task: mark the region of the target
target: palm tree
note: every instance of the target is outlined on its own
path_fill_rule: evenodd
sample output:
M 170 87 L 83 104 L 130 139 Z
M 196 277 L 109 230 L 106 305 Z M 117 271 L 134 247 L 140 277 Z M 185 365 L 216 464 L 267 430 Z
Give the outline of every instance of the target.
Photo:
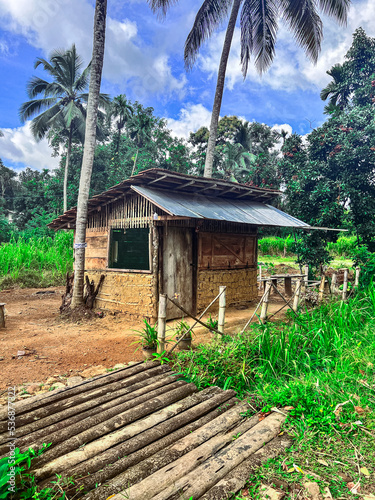
M 250 175 L 250 168 L 255 162 L 257 157 L 253 154 L 245 150 L 243 146 L 239 143 L 231 144 L 233 143 L 227 143 L 222 149 L 223 157 L 218 168 L 219 173 L 221 173 L 224 179 L 234 182 L 243 181 Z
M 74 43 L 69 50 L 56 50 L 51 53 L 49 61 L 38 57 L 33 68 L 41 66 L 52 78 L 51 82 L 38 77 L 33 77 L 29 82 L 27 88 L 28 96 L 31 100 L 22 104 L 19 111 L 22 122 L 34 117 L 31 123 L 31 130 L 37 142 L 45 137 L 47 133 L 53 129 L 60 133 L 66 140 L 66 156 L 64 178 L 63 197 L 64 213 L 67 209 L 67 186 L 69 165 L 73 138 L 78 138 L 83 144 L 85 130 L 86 110 L 86 105 L 88 97 L 87 90 L 90 71 L 90 63 L 82 72 L 83 61 L 77 53 Z M 101 99 L 102 106 L 109 104 L 109 97 L 102 94 Z M 41 94 L 43 98 L 36 98 Z
M 350 0 L 203 0 L 203 4 L 197 13 L 193 27 L 189 34 L 185 44 L 185 64 L 188 69 L 192 68 L 202 44 L 221 24 L 230 15 L 220 62 L 210 127 L 210 134 L 207 149 L 204 176 L 211 177 L 217 133 L 217 129 L 222 101 L 227 63 L 235 28 L 241 5 L 240 23 L 241 27 L 241 60 L 243 76 L 246 77 L 251 55 L 254 56 L 254 62 L 257 69 L 260 74 L 266 71 L 273 61 L 275 54 L 276 37 L 279 19 L 283 20 L 294 36 L 297 42 L 305 51 L 307 55 L 312 61 L 316 63 L 320 51 L 322 36 L 322 22 L 317 12 L 317 3 L 324 14 L 332 16 L 340 23 L 345 24 Z M 154 11 L 165 15 L 169 6 L 179 0 L 147 0 Z
M 134 157 L 134 161 L 131 176 L 133 176 L 135 172 L 137 159 L 138 159 L 139 149 L 145 145 L 149 141 L 151 137 L 154 120 L 152 116 L 148 112 L 143 111 L 141 107 L 138 107 L 136 117 L 135 115 L 130 125 L 130 137 L 134 140 L 136 147 L 136 153 Z
M 97 119 L 100 100 L 100 89 L 104 56 L 107 4 L 107 0 L 96 0 L 95 9 L 93 44 L 93 51 L 87 108 L 84 150 L 81 172 L 77 208 L 75 246 L 75 263 L 74 284 L 72 300 L 72 308 L 76 308 L 83 304 L 84 271 L 85 265 L 85 250 L 86 230 L 90 184 L 95 151 L 97 126 Z
M 115 125 L 117 129 L 118 133 L 117 139 L 116 152 L 118 152 L 119 148 L 120 140 L 122 133 L 125 126 L 129 121 L 133 115 L 133 109 L 129 102 L 127 101 L 126 96 L 121 94 L 121 95 L 115 97 L 112 102 L 111 107 L 109 114 L 110 118 L 115 118 Z
M 340 64 L 336 64 L 329 70 L 326 73 L 334 79 L 321 91 L 320 96 L 323 101 L 329 100 L 326 110 L 343 109 L 348 103 L 350 95 L 350 89 L 349 85 L 347 81 L 345 67 Z

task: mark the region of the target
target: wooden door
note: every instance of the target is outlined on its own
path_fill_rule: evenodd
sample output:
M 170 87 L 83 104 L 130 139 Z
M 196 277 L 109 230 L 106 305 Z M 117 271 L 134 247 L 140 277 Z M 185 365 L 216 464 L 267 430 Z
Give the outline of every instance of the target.
M 174 298 L 188 311 L 194 313 L 193 272 L 194 272 L 193 259 L 193 234 L 190 228 L 168 227 L 164 228 L 163 243 L 163 254 L 162 293 L 166 293 L 169 297 Z M 184 314 L 168 300 L 167 309 L 167 319 L 181 318 Z

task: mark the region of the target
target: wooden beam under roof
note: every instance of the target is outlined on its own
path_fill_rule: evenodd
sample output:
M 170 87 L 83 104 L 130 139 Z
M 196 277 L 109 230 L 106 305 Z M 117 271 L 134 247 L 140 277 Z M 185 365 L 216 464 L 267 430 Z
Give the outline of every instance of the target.
M 153 184 L 165 179 L 166 177 L 167 179 L 167 175 L 165 174 L 161 176 L 149 182 L 148 181 L 148 185 Z
M 196 183 L 196 180 L 192 180 L 184 184 L 179 185 L 181 186 L 176 187 L 177 190 L 186 188 L 187 187 Z
M 239 194 L 236 198 L 237 199 L 241 198 L 254 192 L 252 191 L 254 190 L 249 189 L 251 190 L 248 190 L 243 193 Z

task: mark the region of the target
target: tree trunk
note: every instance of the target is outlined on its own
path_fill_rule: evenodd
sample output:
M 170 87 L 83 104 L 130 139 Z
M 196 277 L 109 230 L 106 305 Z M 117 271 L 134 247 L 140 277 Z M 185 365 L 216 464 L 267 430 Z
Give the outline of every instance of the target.
M 139 150 L 139 148 L 137 148 L 136 156 L 135 157 L 132 171 L 131 176 L 133 176 L 135 171 L 137 159 Z
M 86 122 L 85 140 L 77 206 L 76 233 L 75 244 L 79 246 L 75 251 L 75 268 L 74 285 L 72 303 L 72 309 L 83 304 L 84 273 L 85 263 L 85 243 L 89 193 L 95 149 L 96 137 L 97 118 L 103 63 L 104 56 L 107 0 L 96 0 L 94 24 L 94 32 L 93 51 Z
M 225 82 L 226 69 L 232 41 L 237 19 L 240 6 L 242 0 L 234 0 L 231 13 L 229 20 L 222 52 L 218 73 L 217 83 L 212 113 L 207 149 L 204 172 L 204 177 L 212 177 L 213 163 L 217 134 L 217 130 Z
M 70 124 L 67 150 L 65 168 L 64 174 L 63 195 L 63 212 L 65 213 L 67 210 L 67 195 L 68 175 L 70 158 L 71 154 L 72 132 L 72 123 Z

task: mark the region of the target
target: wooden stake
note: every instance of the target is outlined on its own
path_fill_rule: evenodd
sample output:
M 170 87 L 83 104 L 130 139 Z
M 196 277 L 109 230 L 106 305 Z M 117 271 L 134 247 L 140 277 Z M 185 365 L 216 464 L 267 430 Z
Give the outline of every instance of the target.
M 319 290 L 318 299 L 320 303 L 323 299 L 325 283 L 325 280 L 326 278 L 324 274 L 321 279 L 320 286 L 319 285 Z
M 157 351 L 159 354 L 165 351 L 165 333 L 166 329 L 167 307 L 167 294 L 160 294 L 159 299 L 158 325 L 158 342 Z
M 346 300 L 347 296 L 348 284 L 348 269 L 344 267 L 343 287 L 342 294 L 342 300 Z
M 359 284 L 360 268 L 361 267 L 356 267 L 355 274 L 355 282 L 354 287 L 357 288 L 358 288 Z
M 304 275 L 305 273 L 304 282 L 304 286 L 307 287 L 308 283 L 309 271 L 309 267 L 310 266 L 306 265 L 304 267 Z
M 272 285 L 271 280 L 266 281 L 266 287 L 263 300 L 261 312 L 260 317 L 260 322 L 265 325 L 267 318 L 267 313 L 269 300 L 271 287 Z
M 226 300 L 226 286 L 220 286 L 219 289 L 219 293 L 221 294 L 219 298 L 219 303 L 218 322 L 218 328 L 219 332 L 224 333 L 225 316 Z
M 5 303 L 0 303 L 0 328 L 5 328 Z
M 293 305 L 293 309 L 297 314 L 299 304 L 301 291 L 302 285 L 302 279 L 298 279 L 296 283 L 295 295 L 294 298 Z
M 333 296 L 337 291 L 337 272 L 334 272 L 332 275 L 331 288 L 331 292 Z
M 262 285 L 262 265 L 259 265 L 259 289 L 261 289 Z

